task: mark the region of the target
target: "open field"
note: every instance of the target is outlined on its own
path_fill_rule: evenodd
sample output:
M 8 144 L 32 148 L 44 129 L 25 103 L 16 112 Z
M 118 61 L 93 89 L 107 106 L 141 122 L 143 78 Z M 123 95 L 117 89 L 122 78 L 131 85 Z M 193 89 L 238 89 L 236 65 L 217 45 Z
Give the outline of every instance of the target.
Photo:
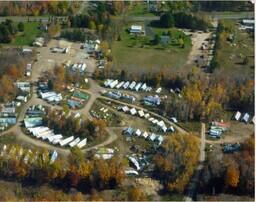
M 224 42 L 222 46 L 218 51 L 217 49 L 217 60 L 220 65 L 220 69 L 216 70 L 216 74 L 219 75 L 224 75 L 225 77 L 228 75 L 231 77 L 245 77 L 250 78 L 254 77 L 254 40 L 246 31 L 240 30 L 238 29 L 239 25 L 235 25 L 236 21 L 232 20 L 225 20 L 225 23 L 230 24 L 230 25 L 235 27 L 234 35 L 235 35 L 234 43 L 231 43 L 227 41 Z M 249 58 L 248 59 L 248 64 L 242 64 L 245 57 Z
M 27 45 L 31 45 L 33 41 L 42 31 L 38 29 L 39 22 L 25 22 L 24 25 L 24 32 L 20 33 L 17 34 L 17 35 L 11 43 L 11 44 L 20 46 Z
M 167 32 L 169 30 L 167 29 L 152 28 L 146 26 L 146 36 L 140 36 L 136 37 L 132 36 L 125 30 L 121 33 L 121 41 L 115 41 L 112 47 L 114 63 L 114 68 L 123 69 L 130 73 L 139 74 L 143 72 L 157 72 L 161 70 L 166 72 L 175 71 L 179 71 L 180 69 L 185 63 L 191 48 L 191 43 L 189 38 L 185 36 L 184 44 L 185 42 L 185 48 L 181 48 L 176 42 L 172 42 L 165 46 L 160 44 L 158 45 L 154 45 L 150 44 L 150 41 L 155 34 L 162 34 L 163 31 Z M 178 40 L 177 37 L 182 34 L 182 32 L 174 29 L 172 31 L 173 41 Z

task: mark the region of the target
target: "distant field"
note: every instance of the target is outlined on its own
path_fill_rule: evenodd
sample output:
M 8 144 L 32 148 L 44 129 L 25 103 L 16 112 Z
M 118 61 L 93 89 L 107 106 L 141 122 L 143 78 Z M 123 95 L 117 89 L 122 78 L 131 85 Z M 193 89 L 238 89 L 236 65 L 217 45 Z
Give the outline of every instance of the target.
M 156 33 L 161 33 L 164 31 L 169 31 L 166 29 L 159 29 L 147 27 L 145 32 L 151 32 L 150 35 L 145 37 L 139 36 L 135 39 L 135 37 L 131 36 L 125 29 L 121 35 L 121 41 L 115 41 L 112 46 L 112 50 L 114 62 L 114 68 L 123 69 L 129 72 L 135 73 L 152 72 L 156 72 L 160 70 L 167 71 L 176 71 L 180 69 L 185 63 L 191 48 L 191 42 L 188 37 L 184 39 L 185 48 L 181 48 L 178 44 L 172 43 L 166 46 L 160 45 L 150 45 L 149 42 Z M 172 39 L 176 40 L 176 37 L 182 33 L 174 28 L 173 30 Z
M 143 2 L 138 2 L 140 1 L 136 2 L 130 9 L 129 8 L 128 15 L 133 16 L 154 16 L 154 14 L 149 12 L 148 11 L 148 4 Z
M 43 32 L 37 28 L 39 24 L 38 22 L 25 22 L 24 25 L 24 32 L 22 33 L 18 33 L 17 35 L 11 43 L 13 45 L 21 46 L 26 45 L 31 45 L 35 38 L 36 37 L 37 37 L 40 32 Z
M 217 61 L 218 61 L 220 65 L 220 69 L 215 72 L 224 75 L 228 75 L 237 77 L 238 76 L 249 77 L 253 77 L 254 75 L 254 39 L 247 33 L 238 29 L 239 25 L 235 25 L 236 21 L 234 20 L 225 20 L 226 23 L 234 24 L 235 28 L 235 40 L 232 46 L 230 42 L 225 42 L 220 50 L 218 50 L 217 57 Z M 248 64 L 244 65 L 242 63 L 245 56 L 247 56 L 248 60 Z

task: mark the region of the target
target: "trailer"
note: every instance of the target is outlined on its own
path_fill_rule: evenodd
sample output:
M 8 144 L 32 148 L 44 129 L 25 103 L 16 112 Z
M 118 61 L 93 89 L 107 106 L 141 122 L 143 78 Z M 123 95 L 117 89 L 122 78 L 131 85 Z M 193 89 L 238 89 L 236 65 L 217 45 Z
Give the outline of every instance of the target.
M 129 87 L 130 83 L 128 80 L 127 83 L 126 81 L 122 87 L 125 89 L 127 89 Z
M 67 138 L 62 140 L 59 142 L 60 146 L 64 146 L 68 144 L 69 143 L 74 140 L 74 136 L 71 136 Z
M 118 83 L 118 80 L 114 80 L 116 81 L 111 82 L 109 85 L 110 88 L 114 88 Z
M 117 89 L 121 88 L 124 84 L 126 82 L 123 81 L 119 83 L 116 87 Z
M 141 87 L 141 90 L 145 91 L 147 88 L 147 86 L 145 82 Z
M 80 138 L 79 137 L 77 138 L 73 141 L 69 143 L 69 146 L 72 147 L 76 146 L 80 141 Z
M 142 83 L 138 83 L 135 87 L 135 90 L 138 91 L 139 91 L 140 87 L 141 89 Z
M 49 138 L 50 137 L 56 135 L 54 133 L 50 133 L 41 137 L 43 138 L 41 139 L 45 140 Z
M 136 86 L 136 82 L 134 81 L 129 85 L 129 89 L 132 90 L 134 90 L 132 89 Z
M 104 83 L 105 88 L 106 87 L 110 87 L 108 86 L 115 80 L 110 79 L 107 79 Z
M 50 143 L 57 139 L 61 139 L 63 136 L 60 134 L 59 134 L 52 136 L 48 137 L 48 140 Z
M 77 144 L 77 147 L 80 148 L 84 147 L 87 143 L 87 138 L 86 138 L 82 140 Z
M 62 142 L 62 138 L 57 138 L 59 139 L 54 139 L 52 142 L 52 144 L 58 144 L 61 140 Z

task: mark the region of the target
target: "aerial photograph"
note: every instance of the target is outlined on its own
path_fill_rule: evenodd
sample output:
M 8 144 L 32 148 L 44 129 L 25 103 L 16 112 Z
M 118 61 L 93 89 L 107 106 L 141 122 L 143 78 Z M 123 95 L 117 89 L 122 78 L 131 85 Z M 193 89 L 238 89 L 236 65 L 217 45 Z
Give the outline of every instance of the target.
M 0 202 L 32 201 L 232 201 L 255 201 L 255 4 L 253 0 L 245 1 L 190 1 L 186 0 L 174 1 L 147 0 L 89 1 L 6 1 L 0 0 Z

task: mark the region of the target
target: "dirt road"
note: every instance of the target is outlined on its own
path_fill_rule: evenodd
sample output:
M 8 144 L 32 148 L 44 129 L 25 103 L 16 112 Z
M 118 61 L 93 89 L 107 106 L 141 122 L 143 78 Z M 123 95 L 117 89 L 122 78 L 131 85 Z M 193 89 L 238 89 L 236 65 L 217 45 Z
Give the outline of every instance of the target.
M 188 65 L 195 64 L 195 60 L 201 56 L 203 52 L 202 53 L 201 47 L 203 43 L 206 39 L 210 37 L 211 33 L 202 33 L 186 32 L 186 34 L 190 34 L 193 36 L 191 37 L 192 43 L 192 47 L 187 60 L 186 65 Z
M 200 146 L 199 163 L 197 168 L 193 176 L 190 181 L 186 190 L 186 194 L 185 201 L 190 202 L 188 201 L 196 200 L 197 191 L 198 183 L 199 183 L 202 172 L 203 166 L 204 168 L 205 154 L 205 123 L 201 123 L 201 131 Z

